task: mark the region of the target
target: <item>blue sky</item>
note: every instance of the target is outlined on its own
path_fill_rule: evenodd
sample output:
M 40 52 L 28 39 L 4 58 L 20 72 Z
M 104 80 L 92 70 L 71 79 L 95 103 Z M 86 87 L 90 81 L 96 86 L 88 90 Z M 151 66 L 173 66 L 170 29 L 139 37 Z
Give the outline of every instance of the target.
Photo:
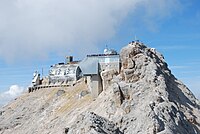
M 18 85 L 25 88 L 30 84 L 33 72 L 37 70 L 41 73 L 43 67 L 44 75 L 48 74 L 48 68 L 53 64 L 60 62 L 64 62 L 64 56 L 69 55 L 74 55 L 75 59 L 79 60 L 89 53 L 98 53 L 103 51 L 105 45 L 118 50 L 118 51 L 129 42 L 133 40 L 135 36 L 148 46 L 153 47 L 163 54 L 167 63 L 175 76 L 186 84 L 195 95 L 200 99 L 200 86 L 199 82 L 200 78 L 200 16 L 199 0 L 113 0 L 108 1 L 104 0 L 100 1 L 96 0 L 85 0 L 84 2 L 79 0 L 29 0 L 11 0 L 13 1 L 2 0 L 0 3 L 0 88 L 0 98 L 3 93 L 8 91 L 12 85 Z

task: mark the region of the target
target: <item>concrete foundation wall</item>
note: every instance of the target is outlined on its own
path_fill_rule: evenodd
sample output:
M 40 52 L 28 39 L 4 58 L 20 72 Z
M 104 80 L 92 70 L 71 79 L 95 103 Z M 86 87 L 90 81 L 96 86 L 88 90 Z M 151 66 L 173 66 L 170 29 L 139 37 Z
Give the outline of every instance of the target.
M 92 95 L 92 97 L 97 98 L 99 94 L 103 91 L 102 82 L 101 77 L 100 79 L 100 75 L 90 75 L 92 76 L 87 76 L 87 83 L 90 91 Z

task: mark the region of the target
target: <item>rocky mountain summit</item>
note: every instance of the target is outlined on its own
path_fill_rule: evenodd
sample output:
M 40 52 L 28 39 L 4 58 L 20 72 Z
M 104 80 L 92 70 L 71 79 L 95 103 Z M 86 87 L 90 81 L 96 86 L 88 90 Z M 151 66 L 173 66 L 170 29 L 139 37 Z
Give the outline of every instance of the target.
M 137 42 L 131 42 L 120 51 L 121 69 L 120 74 L 115 70 L 106 70 L 100 73 L 102 79 L 103 87 L 103 91 L 97 98 L 93 99 L 84 80 L 85 79 L 80 79 L 73 87 L 64 87 L 38 90 L 31 93 L 25 93 L 6 106 L 0 109 L 0 134 L 51 134 L 121 134 L 200 134 L 200 103 L 186 86 L 172 75 L 162 55 L 154 49 L 146 47 L 144 44 Z

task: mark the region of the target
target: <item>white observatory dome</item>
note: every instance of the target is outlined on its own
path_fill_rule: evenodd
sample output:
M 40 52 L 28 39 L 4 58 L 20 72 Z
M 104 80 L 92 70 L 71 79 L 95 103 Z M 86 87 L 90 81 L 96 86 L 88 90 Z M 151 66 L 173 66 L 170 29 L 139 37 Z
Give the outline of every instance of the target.
M 107 47 L 105 50 L 104 48 L 104 54 L 108 54 L 109 49 L 108 51 Z

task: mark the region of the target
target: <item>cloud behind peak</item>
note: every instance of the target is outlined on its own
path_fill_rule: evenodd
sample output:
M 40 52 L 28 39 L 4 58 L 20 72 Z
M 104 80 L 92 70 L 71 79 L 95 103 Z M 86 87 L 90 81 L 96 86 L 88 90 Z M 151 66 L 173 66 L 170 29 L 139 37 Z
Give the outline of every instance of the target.
M 17 59 L 24 59 L 28 60 L 34 57 L 47 57 L 50 52 L 62 52 L 63 50 L 77 52 L 77 47 L 84 54 L 96 50 L 98 42 L 108 40 L 113 37 L 114 37 L 120 24 L 132 13 L 136 17 L 139 13 L 138 6 L 143 8 L 145 14 L 143 19 L 154 17 L 162 17 L 170 14 L 170 5 L 174 10 L 174 3 L 179 1 L 177 0 L 165 0 L 161 1 L 157 0 L 152 0 L 148 2 L 144 0 L 105 0 L 101 1 L 95 0 L 86 0 L 82 1 L 78 0 L 29 0 L 9 0 L 11 1 L 3 0 L 0 3 L 0 58 L 9 61 L 13 61 Z

